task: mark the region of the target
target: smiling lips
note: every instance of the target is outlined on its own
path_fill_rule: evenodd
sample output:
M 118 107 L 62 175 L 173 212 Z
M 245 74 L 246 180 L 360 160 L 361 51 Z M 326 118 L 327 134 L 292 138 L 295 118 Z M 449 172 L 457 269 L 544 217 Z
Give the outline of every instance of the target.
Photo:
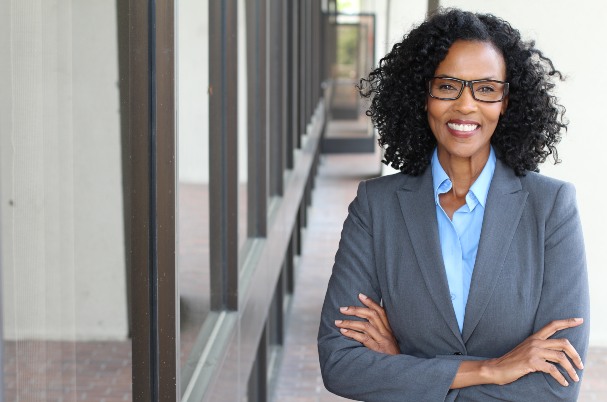
M 447 123 L 447 128 L 448 126 L 450 132 L 455 136 L 460 137 L 469 137 L 479 128 L 479 124 L 472 122 L 455 122 L 451 121 Z

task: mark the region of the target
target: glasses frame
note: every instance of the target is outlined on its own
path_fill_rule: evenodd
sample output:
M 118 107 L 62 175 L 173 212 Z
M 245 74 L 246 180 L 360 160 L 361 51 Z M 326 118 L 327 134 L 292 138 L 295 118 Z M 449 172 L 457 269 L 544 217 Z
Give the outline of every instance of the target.
M 460 98 L 463 92 L 466 87 L 470 88 L 472 96 L 476 101 L 488 103 L 493 103 L 502 102 L 507 96 L 509 92 L 509 84 L 508 82 L 490 79 L 466 80 L 460 79 L 453 77 L 447 77 L 435 76 L 427 79 L 427 87 L 428 95 L 433 98 L 441 100 L 456 100 Z M 473 88 L 473 84 L 480 82 L 492 82 L 497 83 L 504 84 L 504 88 L 502 96 L 499 100 L 488 100 L 478 99 L 475 95 Z M 431 90 L 431 83 L 433 79 L 441 79 L 455 81 L 463 84 L 457 96 L 445 98 L 446 97 L 439 97 L 432 95 Z

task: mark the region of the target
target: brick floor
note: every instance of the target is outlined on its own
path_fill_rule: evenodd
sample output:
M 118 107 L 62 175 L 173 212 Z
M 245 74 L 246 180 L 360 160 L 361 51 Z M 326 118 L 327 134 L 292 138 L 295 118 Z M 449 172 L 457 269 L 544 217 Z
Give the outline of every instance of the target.
M 68 402 L 79 401 L 120 402 L 132 400 L 131 373 L 131 341 L 117 342 L 69 342 L 47 341 L 4 341 L 4 402 Z
M 283 357 L 274 395 L 273 402 L 330 402 L 347 400 L 330 393 L 324 388 L 320 374 L 316 344 L 316 338 L 321 308 L 335 253 L 337 249 L 342 224 L 347 214 L 347 207 L 355 195 L 358 182 L 365 177 L 372 176 L 375 164 L 372 158 L 367 156 L 332 155 L 323 157 L 309 215 L 309 221 L 304 240 L 303 254 L 299 263 L 296 287 L 287 324 L 287 330 Z M 600 401 L 607 401 L 607 348 L 592 347 L 585 363 L 584 378 L 579 402 Z

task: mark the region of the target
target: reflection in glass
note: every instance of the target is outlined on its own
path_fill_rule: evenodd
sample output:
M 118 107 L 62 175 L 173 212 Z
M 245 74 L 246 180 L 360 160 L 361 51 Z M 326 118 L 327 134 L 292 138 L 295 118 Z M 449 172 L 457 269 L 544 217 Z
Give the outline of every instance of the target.
M 246 15 L 245 10 L 246 4 L 246 0 L 238 0 L 238 27 L 243 27 L 238 30 L 238 111 L 238 207 L 238 245 L 240 266 L 242 266 L 242 260 L 247 251 L 246 243 L 248 238 L 247 217 L 248 210 L 247 205 L 248 202 L 247 192 L 249 176 L 248 163 L 247 98 L 247 64 L 244 62 L 247 56 L 246 51 L 246 31 L 245 27 Z
M 182 368 L 190 360 L 190 366 L 195 366 L 198 356 L 192 355 L 201 327 L 210 310 L 209 237 L 209 148 L 208 81 L 209 77 L 208 58 L 208 3 L 194 0 L 184 0 L 179 3 L 178 27 L 177 75 L 178 117 L 178 154 L 177 158 L 178 174 L 177 224 L 180 309 L 180 355 Z M 191 370 L 182 370 L 182 376 L 187 377 L 191 374 Z
M 129 339 L 125 221 L 126 199 L 123 184 L 128 174 L 123 168 L 120 107 L 118 29 L 116 2 L 52 2 L 25 0 L 0 4 L 2 20 L 0 49 L 6 62 L 0 63 L 0 109 L 7 111 L 0 119 L 0 172 L 1 252 L 4 401 L 75 401 L 102 395 L 107 401 L 131 400 L 131 344 Z
M 365 114 L 366 104 L 361 101 L 356 85 L 361 77 L 366 76 L 372 68 L 374 60 L 374 16 L 365 14 L 351 15 L 337 14 L 329 18 L 329 29 L 332 39 L 330 45 L 335 47 L 328 52 L 329 63 L 330 85 L 328 93 L 329 105 L 328 116 L 327 137 L 347 139 L 352 138 L 368 139 L 370 144 L 374 145 L 371 137 L 373 132 L 369 120 Z

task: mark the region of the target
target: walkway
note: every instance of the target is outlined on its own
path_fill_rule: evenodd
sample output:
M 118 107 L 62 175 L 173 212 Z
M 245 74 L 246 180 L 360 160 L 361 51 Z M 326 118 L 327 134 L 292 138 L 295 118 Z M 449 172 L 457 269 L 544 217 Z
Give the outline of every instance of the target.
M 320 375 L 316 345 L 316 338 L 320 312 L 335 253 L 337 249 L 342 225 L 347 213 L 347 206 L 355 196 L 358 182 L 363 178 L 372 176 L 377 164 L 371 156 L 329 155 L 323 157 L 317 179 L 303 248 L 304 252 L 299 265 L 297 282 L 287 326 L 287 331 L 282 364 L 274 395 L 274 402 L 334 402 L 347 400 L 329 393 L 324 387 Z M 591 348 L 588 359 L 585 363 L 585 375 L 579 402 L 600 401 L 607 401 L 607 348 Z

